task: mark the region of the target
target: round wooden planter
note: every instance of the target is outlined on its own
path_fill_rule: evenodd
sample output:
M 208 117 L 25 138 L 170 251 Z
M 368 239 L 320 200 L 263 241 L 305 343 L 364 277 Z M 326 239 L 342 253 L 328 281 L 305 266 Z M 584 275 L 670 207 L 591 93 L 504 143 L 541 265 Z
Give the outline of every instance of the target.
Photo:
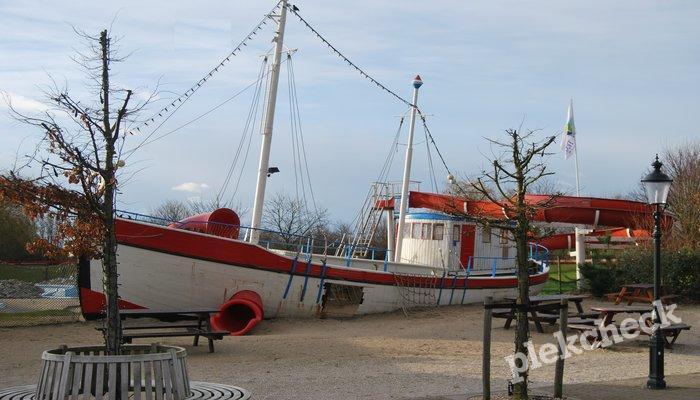
M 112 400 L 183 400 L 191 395 L 186 360 L 186 350 L 182 347 L 155 345 L 123 345 L 121 355 L 115 356 L 104 355 L 104 347 L 97 346 L 68 348 L 64 346 L 58 349 L 45 351 L 42 355 L 42 365 L 36 392 L 36 400 L 77 400 L 81 399 Z

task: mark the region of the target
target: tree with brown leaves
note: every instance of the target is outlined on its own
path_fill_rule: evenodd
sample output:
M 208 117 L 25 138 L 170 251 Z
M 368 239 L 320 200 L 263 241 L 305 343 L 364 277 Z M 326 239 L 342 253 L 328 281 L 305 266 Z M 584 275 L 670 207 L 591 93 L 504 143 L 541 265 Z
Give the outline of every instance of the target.
M 14 119 L 37 128 L 42 132 L 42 137 L 34 152 L 22 163 L 0 178 L 0 200 L 19 204 L 30 218 L 52 217 L 56 226 L 55 238 L 60 238 L 60 243 L 46 238 L 33 242 L 31 247 L 52 257 L 74 257 L 85 256 L 102 258 L 104 292 L 107 297 L 105 328 L 105 346 L 108 354 L 119 354 L 121 342 L 121 330 L 118 312 L 118 297 L 115 220 L 115 200 L 118 184 L 118 173 L 125 163 L 119 159 L 124 142 L 127 123 L 134 122 L 134 115 L 147 104 L 148 100 L 133 104 L 131 90 L 119 88 L 110 81 L 110 71 L 114 64 L 123 61 L 114 49 L 115 42 L 106 29 L 97 36 L 77 32 L 87 44 L 87 49 L 73 59 L 85 70 L 89 83 L 87 88 L 94 96 L 94 101 L 83 102 L 73 97 L 67 88 L 60 88 L 55 84 L 45 91 L 50 108 L 39 115 L 25 115 L 10 106 Z M 29 175 L 38 175 L 32 178 L 25 178 Z

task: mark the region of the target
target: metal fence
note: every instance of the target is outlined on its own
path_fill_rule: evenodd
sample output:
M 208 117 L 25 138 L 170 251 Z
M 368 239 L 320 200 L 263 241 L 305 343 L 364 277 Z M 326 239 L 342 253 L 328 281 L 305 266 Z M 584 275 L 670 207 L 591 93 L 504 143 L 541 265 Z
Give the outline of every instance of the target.
M 80 317 L 80 311 L 77 281 L 78 281 L 77 266 L 73 264 L 52 265 L 48 264 L 18 264 L 0 263 L 0 327 L 21 326 L 77 321 Z

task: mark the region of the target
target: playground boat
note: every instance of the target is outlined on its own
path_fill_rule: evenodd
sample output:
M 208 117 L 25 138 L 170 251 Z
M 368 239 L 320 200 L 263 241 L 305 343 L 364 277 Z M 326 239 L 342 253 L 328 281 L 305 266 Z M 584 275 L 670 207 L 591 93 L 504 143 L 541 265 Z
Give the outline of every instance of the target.
M 234 210 L 221 209 L 177 221 L 169 221 L 134 213 L 120 212 L 116 221 L 118 249 L 120 307 L 166 310 L 220 309 L 212 321 L 214 327 L 244 335 L 263 318 L 286 317 L 344 317 L 429 306 L 457 305 L 480 302 L 488 296 L 498 299 L 515 295 L 518 284 L 516 276 L 515 245 L 507 233 L 496 228 L 478 227 L 470 216 L 472 204 L 455 197 L 410 189 L 411 156 L 418 90 L 423 82 L 418 75 L 413 82 L 413 100 L 410 107 L 411 121 L 402 182 L 395 188 L 385 183 L 372 189 L 358 217 L 358 227 L 351 239 L 330 243 L 320 236 L 302 237 L 262 229 L 261 220 L 267 178 L 278 169 L 268 166 L 281 59 L 283 52 L 283 36 L 288 3 L 282 0 L 279 7 L 273 57 L 262 124 L 262 141 L 251 227 L 244 227 Z M 84 315 L 89 318 L 98 316 L 104 309 L 105 297 L 102 291 L 102 269 L 100 260 L 81 260 L 79 271 L 79 296 Z M 531 294 L 539 293 L 548 278 L 548 250 L 537 243 L 529 246 Z M 564 205 L 570 210 L 558 215 L 560 221 L 577 224 L 603 221 L 607 214 L 592 216 L 598 206 L 587 204 L 575 214 L 582 218 L 568 220 L 577 203 Z M 383 220 L 387 233 L 387 246 L 379 249 L 370 246 Z M 478 206 L 502 219 L 504 211 L 494 204 Z M 542 220 L 547 222 L 550 215 L 542 214 Z

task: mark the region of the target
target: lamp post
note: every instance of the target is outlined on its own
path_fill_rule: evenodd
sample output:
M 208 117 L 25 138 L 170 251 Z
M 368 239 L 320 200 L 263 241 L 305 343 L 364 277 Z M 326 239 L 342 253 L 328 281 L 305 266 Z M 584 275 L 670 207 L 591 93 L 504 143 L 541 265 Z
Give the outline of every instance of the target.
M 663 389 L 667 386 L 664 377 L 664 338 L 660 326 L 661 322 L 658 307 L 664 307 L 660 304 L 661 286 L 661 261 L 660 257 L 661 245 L 661 220 L 663 209 L 666 203 L 672 180 L 671 178 L 661 171 L 662 164 L 659 160 L 657 155 L 655 160 L 652 164 L 653 170 L 642 181 L 646 193 L 648 204 L 656 206 L 653 214 L 654 222 L 653 238 L 654 242 L 654 300 L 652 313 L 653 323 L 652 334 L 650 338 L 650 348 L 649 371 L 647 389 Z

